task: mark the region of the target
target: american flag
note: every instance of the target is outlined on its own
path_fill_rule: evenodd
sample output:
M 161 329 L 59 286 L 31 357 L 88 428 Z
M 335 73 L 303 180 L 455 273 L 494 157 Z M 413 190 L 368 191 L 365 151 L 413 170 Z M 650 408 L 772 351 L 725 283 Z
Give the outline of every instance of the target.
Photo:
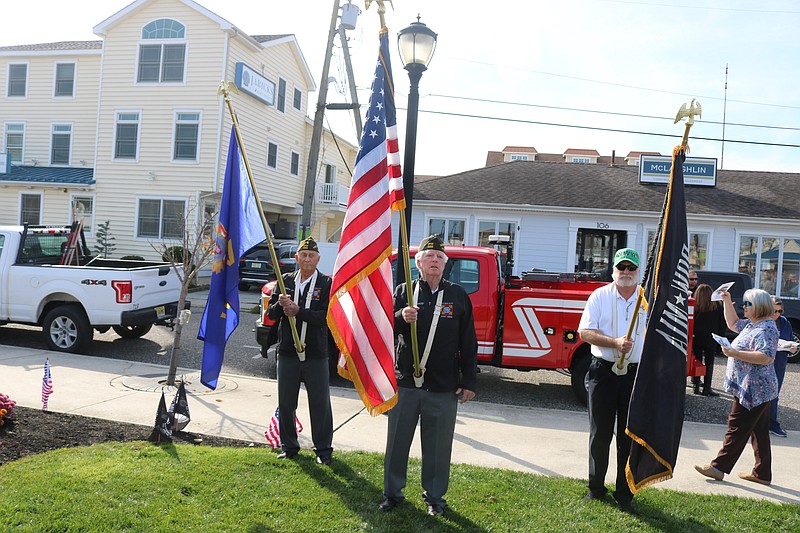
M 390 258 L 392 247 L 391 222 L 392 210 L 405 207 L 399 162 L 393 82 L 389 56 L 388 29 L 382 28 L 380 35 L 379 56 L 371 90 L 371 95 L 353 176 L 337 259 L 335 263 L 327 323 L 341 353 L 339 374 L 353 382 L 365 406 L 373 416 L 389 410 L 396 403 L 397 389 L 394 372 L 392 277 Z
M 47 358 L 44 367 L 44 372 L 42 380 L 42 392 L 41 396 L 42 404 L 42 412 L 47 410 L 49 396 L 53 393 L 53 387 L 50 368 L 49 362 L 49 358 Z
M 264 434 L 267 441 L 273 449 L 277 449 L 281 447 L 279 424 L 279 408 L 276 408 L 274 415 L 271 419 L 267 429 Z M 303 426 L 297 417 L 295 417 L 296 429 L 298 433 L 302 432 Z

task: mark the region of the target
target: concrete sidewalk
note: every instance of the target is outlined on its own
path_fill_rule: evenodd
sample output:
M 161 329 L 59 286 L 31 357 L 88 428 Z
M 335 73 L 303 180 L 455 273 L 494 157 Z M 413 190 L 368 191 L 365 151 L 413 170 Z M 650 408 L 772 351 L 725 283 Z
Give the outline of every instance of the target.
M 175 389 L 158 384 L 168 374 L 165 366 L 7 346 L 0 348 L 0 390 L 25 407 L 41 408 L 41 383 L 45 359 L 49 357 L 54 389 L 49 401 L 49 410 L 152 426 L 162 390 L 166 390 L 169 402 Z M 452 461 L 546 475 L 586 479 L 588 467 L 588 417 L 585 413 L 507 406 L 473 401 L 460 407 Z M 775 502 L 797 503 L 800 499 L 800 451 L 794 434 L 787 439 L 773 439 L 773 485 L 764 486 L 741 480 L 734 474 L 752 469 L 752 452 L 747 448 L 733 474 L 721 482 L 708 480 L 694 471 L 693 464 L 709 462 L 719 450 L 726 426 L 686 422 L 684 426 L 677 468 L 673 479 L 657 484 L 655 488 L 766 499 Z M 264 430 L 277 404 L 277 385 L 275 380 L 223 374 L 216 392 L 199 384 L 199 371 L 179 369 L 179 373 L 186 381 L 191 417 L 188 431 L 265 443 Z M 331 391 L 335 425 L 334 450 L 362 450 L 383 453 L 386 436 L 386 416 L 370 417 L 354 390 L 334 387 Z M 309 419 L 305 394 L 302 390 L 298 416 L 306 427 L 301 436 L 301 446 L 311 449 Z M 614 457 L 612 452 L 608 483 L 613 483 Z M 419 457 L 418 435 L 411 454 Z

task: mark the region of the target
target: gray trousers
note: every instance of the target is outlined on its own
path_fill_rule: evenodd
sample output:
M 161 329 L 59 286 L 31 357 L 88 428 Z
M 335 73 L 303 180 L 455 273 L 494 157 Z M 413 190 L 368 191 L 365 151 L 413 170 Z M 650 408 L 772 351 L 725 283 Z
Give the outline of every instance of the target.
M 388 431 L 384 465 L 384 497 L 399 501 L 404 500 L 403 491 L 406 485 L 409 454 L 417 424 L 419 421 L 422 453 L 422 468 L 421 483 L 425 492 L 423 496 L 427 503 L 442 505 L 446 503 L 443 497 L 448 490 L 453 439 L 458 405 L 455 392 L 431 392 L 414 388 L 398 387 L 398 404 L 388 412 Z
M 278 401 L 280 413 L 279 424 L 280 434 L 283 452 L 295 453 L 300 450 L 295 423 L 296 410 L 298 405 L 299 391 L 301 382 L 305 383 L 308 399 L 312 439 L 317 456 L 330 456 L 332 452 L 333 420 L 329 388 L 329 368 L 327 359 L 307 359 L 302 362 L 296 357 L 279 356 L 277 369 L 278 383 Z

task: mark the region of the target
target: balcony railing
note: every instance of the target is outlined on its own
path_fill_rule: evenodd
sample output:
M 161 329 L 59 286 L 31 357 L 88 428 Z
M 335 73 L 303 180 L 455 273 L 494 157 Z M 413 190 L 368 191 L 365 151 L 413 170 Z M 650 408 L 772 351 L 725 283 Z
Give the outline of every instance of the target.
M 342 208 L 346 207 L 349 195 L 349 187 L 336 183 L 321 183 L 316 185 L 316 199 L 320 204 L 337 205 Z

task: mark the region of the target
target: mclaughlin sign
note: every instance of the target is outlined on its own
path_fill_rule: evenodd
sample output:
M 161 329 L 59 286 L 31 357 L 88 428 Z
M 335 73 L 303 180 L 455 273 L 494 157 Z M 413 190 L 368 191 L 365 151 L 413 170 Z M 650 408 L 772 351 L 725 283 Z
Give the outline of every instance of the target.
M 716 183 L 716 158 L 687 158 L 683 165 L 684 181 L 686 185 L 697 185 L 714 187 Z M 669 183 L 672 160 L 671 156 L 640 155 L 640 170 L 639 179 L 640 183 Z
M 241 62 L 237 62 L 235 72 L 235 83 L 238 88 L 268 105 L 274 105 L 275 91 L 275 83 L 269 80 L 253 69 Z

